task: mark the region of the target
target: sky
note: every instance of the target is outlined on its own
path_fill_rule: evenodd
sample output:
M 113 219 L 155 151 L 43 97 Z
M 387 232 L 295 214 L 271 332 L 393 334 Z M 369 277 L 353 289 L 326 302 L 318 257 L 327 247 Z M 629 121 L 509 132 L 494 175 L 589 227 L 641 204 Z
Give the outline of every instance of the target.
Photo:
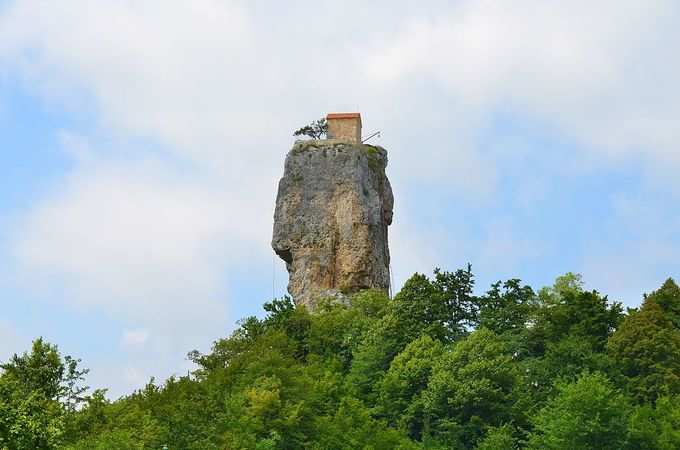
M 496 280 L 518 278 L 538 289 L 568 271 L 582 273 L 585 285 L 633 308 L 668 277 L 680 278 L 680 43 L 680 4 L 675 1 L 380 1 L 110 0 L 0 1 L 0 360 L 25 349 L 40 335 L 90 368 L 89 385 L 108 388 L 113 399 L 142 386 L 153 376 L 158 380 L 193 369 L 185 354 L 194 349 L 209 351 L 212 342 L 231 333 L 241 317 L 263 314 L 262 303 L 285 294 L 287 273 L 270 248 L 276 187 L 296 129 L 330 112 L 361 111 L 365 134 L 380 130 L 382 136 L 371 141 L 389 150 L 388 172 L 395 195 L 395 218 L 389 232 L 396 289 L 414 272 L 431 273 L 436 266 L 451 271 L 471 263 L 480 293 Z

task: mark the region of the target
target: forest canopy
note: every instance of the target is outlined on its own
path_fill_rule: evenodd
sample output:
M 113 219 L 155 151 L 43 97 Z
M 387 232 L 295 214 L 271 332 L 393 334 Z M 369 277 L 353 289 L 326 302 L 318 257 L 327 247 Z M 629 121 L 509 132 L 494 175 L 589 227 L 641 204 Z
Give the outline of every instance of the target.
M 645 296 L 639 308 L 626 310 L 597 291 L 585 291 L 579 275 L 569 273 L 537 292 L 517 279 L 495 282 L 484 294 L 476 295 L 470 267 L 452 272 L 435 270 L 433 275 L 414 274 L 391 300 L 381 291 L 361 291 L 344 304 L 322 298 L 313 314 L 285 297 L 264 304 L 265 318 L 245 317 L 231 335 L 216 341 L 207 355 L 192 350 L 188 356 L 197 366 L 194 372 L 158 383 L 153 379 L 142 389 L 111 402 L 102 390 L 91 391 L 84 385 L 87 372 L 81 361 L 61 354 L 57 346 L 38 338 L 27 351 L 0 364 L 0 450 L 68 449 L 73 450 L 154 449 L 352 449 L 680 449 L 680 287 L 670 278 L 657 290 Z

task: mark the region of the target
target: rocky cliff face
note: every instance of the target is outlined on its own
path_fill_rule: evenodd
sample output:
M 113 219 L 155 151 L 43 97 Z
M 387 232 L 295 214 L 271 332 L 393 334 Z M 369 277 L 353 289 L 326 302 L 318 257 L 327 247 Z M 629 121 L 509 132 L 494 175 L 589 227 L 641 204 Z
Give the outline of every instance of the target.
M 275 213 L 272 248 L 286 263 L 289 274 L 288 290 L 298 305 L 302 303 L 313 310 L 315 300 L 324 297 L 337 297 L 366 288 L 389 289 L 390 280 L 389 269 L 388 227 L 391 223 L 393 211 L 393 194 L 385 172 L 387 153 L 380 147 L 329 140 L 297 141 L 286 157 L 284 174 L 279 184 Z

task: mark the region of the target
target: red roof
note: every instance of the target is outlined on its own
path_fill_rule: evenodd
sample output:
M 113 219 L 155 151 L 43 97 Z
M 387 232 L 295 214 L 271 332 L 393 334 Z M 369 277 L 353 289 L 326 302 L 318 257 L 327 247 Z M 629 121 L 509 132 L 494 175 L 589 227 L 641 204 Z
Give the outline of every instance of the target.
M 336 119 L 352 119 L 359 118 L 360 120 L 360 113 L 356 112 L 352 113 L 329 113 L 326 118 L 327 120 Z

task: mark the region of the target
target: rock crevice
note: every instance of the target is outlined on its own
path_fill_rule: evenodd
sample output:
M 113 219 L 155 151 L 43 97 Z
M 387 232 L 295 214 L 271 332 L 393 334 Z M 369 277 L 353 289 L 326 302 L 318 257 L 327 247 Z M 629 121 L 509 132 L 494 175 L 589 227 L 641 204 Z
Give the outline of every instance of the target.
M 392 223 L 393 207 L 393 195 L 385 170 L 387 163 L 387 152 L 381 147 L 330 140 L 297 141 L 286 157 L 284 174 L 279 183 L 274 220 L 272 247 L 278 256 L 285 261 L 289 274 L 288 290 L 297 304 L 313 309 L 315 300 L 325 297 L 339 297 L 367 288 L 389 289 L 390 282 L 389 269 L 388 226 Z

